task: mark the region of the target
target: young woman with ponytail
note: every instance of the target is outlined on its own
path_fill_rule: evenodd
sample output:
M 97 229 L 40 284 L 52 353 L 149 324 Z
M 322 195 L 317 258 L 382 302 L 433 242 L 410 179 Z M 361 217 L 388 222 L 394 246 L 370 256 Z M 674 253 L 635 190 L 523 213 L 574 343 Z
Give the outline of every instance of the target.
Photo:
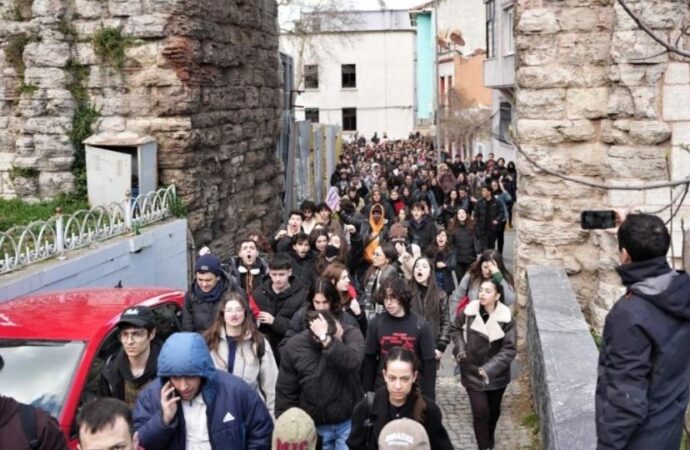
M 366 397 L 356 405 L 353 412 L 352 427 L 347 443 L 350 450 L 376 450 L 379 435 L 386 424 L 394 419 L 409 418 L 423 425 L 429 437 L 431 448 L 435 450 L 453 450 L 447 431 L 442 424 L 442 412 L 435 402 L 421 393 L 418 375 L 418 363 L 414 352 L 400 347 L 393 347 L 386 357 L 382 371 L 385 384 L 373 393 L 373 401 Z

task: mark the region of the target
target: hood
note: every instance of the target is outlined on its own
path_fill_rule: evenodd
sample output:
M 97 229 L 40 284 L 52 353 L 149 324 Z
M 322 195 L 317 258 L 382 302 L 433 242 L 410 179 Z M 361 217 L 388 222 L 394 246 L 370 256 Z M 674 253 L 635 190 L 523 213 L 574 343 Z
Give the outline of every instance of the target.
M 10 420 L 14 417 L 17 412 L 19 407 L 19 403 L 11 397 L 7 397 L 0 395 L 0 428 L 4 427 L 7 423 Z
M 151 343 L 150 355 L 146 363 L 144 372 L 136 378 L 132 375 L 125 350 L 121 348 L 114 361 L 116 369 L 124 380 L 131 382 L 138 387 L 148 383 L 151 379 L 156 377 L 157 371 L 157 361 L 161 348 L 161 341 L 156 336 Z
M 204 398 L 210 398 L 215 385 L 216 371 L 206 343 L 201 334 L 189 332 L 173 333 L 165 342 L 158 357 L 158 376 L 162 378 L 168 378 L 172 376 L 197 376 L 205 379 L 203 390 Z
M 669 314 L 690 321 L 690 297 L 688 293 L 690 289 L 690 277 L 684 272 L 676 272 L 669 266 L 665 256 L 657 258 L 621 265 L 616 269 L 620 276 L 624 285 L 634 294 L 648 301 Z

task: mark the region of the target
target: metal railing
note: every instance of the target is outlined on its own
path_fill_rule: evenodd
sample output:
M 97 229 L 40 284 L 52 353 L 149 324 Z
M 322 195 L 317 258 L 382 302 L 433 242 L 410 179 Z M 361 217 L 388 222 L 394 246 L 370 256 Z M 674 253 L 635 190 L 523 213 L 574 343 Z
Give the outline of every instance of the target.
M 167 218 L 172 214 L 171 210 L 176 199 L 175 185 L 167 187 L 132 198 L 128 191 L 122 202 L 77 211 L 69 215 L 63 215 L 59 207 L 54 216 L 46 220 L 35 221 L 23 226 L 15 226 L 0 234 L 0 275 L 25 267 L 33 263 L 55 257 L 64 258 L 66 252 L 77 249 L 121 235 L 131 232 L 137 233 L 141 227 Z

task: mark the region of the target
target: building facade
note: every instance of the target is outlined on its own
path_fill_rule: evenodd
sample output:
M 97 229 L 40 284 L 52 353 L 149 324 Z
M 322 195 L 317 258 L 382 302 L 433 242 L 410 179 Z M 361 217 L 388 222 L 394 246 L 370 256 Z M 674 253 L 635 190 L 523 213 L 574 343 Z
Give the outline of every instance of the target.
M 484 85 L 493 90 L 492 101 L 491 151 L 497 158 L 502 157 L 508 160 L 515 160 L 515 150 L 513 146 L 510 131 L 514 116 L 515 102 L 514 94 L 515 72 L 514 6 L 514 0 L 485 0 L 486 59 L 484 63 Z
M 369 138 L 376 132 L 381 136 L 385 132 L 391 138 L 405 138 L 413 131 L 415 123 L 415 59 L 416 33 L 407 10 L 367 11 L 343 12 L 342 16 L 329 20 L 305 20 L 301 32 L 294 31 L 281 36 L 281 49 L 294 57 L 297 91 L 295 97 L 296 119 L 341 126 L 345 136 L 352 135 L 357 132 Z

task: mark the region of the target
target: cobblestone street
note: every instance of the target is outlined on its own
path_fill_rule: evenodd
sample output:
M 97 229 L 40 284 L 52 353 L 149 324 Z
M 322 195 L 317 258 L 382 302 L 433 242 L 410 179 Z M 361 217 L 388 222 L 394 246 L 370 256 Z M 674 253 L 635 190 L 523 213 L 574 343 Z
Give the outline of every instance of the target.
M 529 397 L 529 391 L 527 372 L 527 357 L 524 345 L 519 345 L 519 353 L 513 364 L 513 380 L 509 385 L 503 399 L 502 414 L 498 424 L 495 450 L 536 450 L 540 449 L 538 436 L 533 435 L 532 429 L 523 424 L 524 418 L 532 412 L 527 401 Z M 468 450 L 477 448 L 472 425 L 472 417 L 466 392 L 460 381 L 459 376 L 453 376 L 452 343 L 443 358 L 437 382 L 437 401 L 443 411 L 444 423 L 457 450 Z M 506 242 L 504 254 L 506 264 L 512 271 L 513 255 L 514 231 L 506 231 Z

